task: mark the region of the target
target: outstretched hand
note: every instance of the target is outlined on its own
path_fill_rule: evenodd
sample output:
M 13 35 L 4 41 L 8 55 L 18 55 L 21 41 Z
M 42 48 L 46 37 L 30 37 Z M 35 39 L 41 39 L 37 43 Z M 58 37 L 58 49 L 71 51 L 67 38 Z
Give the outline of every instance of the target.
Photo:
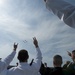
M 15 52 L 18 46 L 18 43 L 16 44 L 14 42 L 13 48 L 15 49 L 13 49 Z
M 33 42 L 36 48 L 37 46 L 38 48 L 38 42 L 36 38 L 36 37 L 33 38 Z

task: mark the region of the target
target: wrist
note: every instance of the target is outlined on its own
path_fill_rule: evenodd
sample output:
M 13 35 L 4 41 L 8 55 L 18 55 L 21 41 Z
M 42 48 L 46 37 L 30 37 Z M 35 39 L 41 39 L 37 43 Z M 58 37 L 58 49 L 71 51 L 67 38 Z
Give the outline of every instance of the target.
M 15 47 L 13 50 L 16 51 Z

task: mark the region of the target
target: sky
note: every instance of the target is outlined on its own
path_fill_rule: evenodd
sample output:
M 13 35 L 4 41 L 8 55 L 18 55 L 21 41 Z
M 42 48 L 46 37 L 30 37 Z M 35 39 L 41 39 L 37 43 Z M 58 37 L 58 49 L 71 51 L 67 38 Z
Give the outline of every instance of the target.
M 53 62 L 52 64 L 53 59 L 52 59 L 54 55 L 58 54 L 62 56 L 63 58 L 63 63 L 64 63 L 68 60 L 72 61 L 70 57 L 68 56 L 67 51 L 71 51 L 70 52 L 75 49 L 75 29 L 70 27 L 67 25 L 56 16 L 47 9 L 44 1 L 42 0 L 11 0 L 0 0 L 0 57 L 3 59 L 10 54 L 13 50 L 13 46 L 14 42 L 18 43 L 17 53 L 15 57 L 11 63 L 11 65 L 16 65 L 17 62 L 20 62 L 17 59 L 18 50 L 19 52 L 22 49 L 26 49 L 29 53 L 29 59 L 28 63 L 30 63 L 30 62 L 33 58 L 36 59 L 36 50 L 33 44 L 33 37 L 36 37 L 38 41 L 40 49 L 41 49 L 42 55 L 42 60 L 43 64 L 45 62 L 49 65 L 47 66 L 53 67 Z M 69 2 L 74 5 L 75 5 L 75 0 L 64 0 Z M 26 41 L 26 42 L 23 41 L 27 40 Z

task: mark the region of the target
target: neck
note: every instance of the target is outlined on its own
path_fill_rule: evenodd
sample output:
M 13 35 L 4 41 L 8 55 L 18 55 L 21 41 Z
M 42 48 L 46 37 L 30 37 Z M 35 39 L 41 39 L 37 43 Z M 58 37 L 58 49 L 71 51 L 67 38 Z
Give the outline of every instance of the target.
M 20 63 L 24 63 L 27 62 L 25 63 L 29 62 L 26 60 L 24 61 L 19 61 Z
M 61 65 L 54 65 L 54 67 L 61 67 Z

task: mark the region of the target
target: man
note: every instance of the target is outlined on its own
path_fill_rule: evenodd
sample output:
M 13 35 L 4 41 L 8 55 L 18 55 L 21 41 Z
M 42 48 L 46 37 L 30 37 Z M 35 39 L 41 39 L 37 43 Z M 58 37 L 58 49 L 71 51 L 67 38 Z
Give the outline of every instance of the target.
M 72 59 L 73 61 L 68 63 L 68 65 L 67 63 L 65 69 L 70 73 L 68 74 L 75 75 L 75 50 L 73 50 L 72 53 L 68 52 L 68 54 Z
M 74 6 L 67 2 L 63 0 L 44 0 L 46 3 L 46 7 L 56 15 L 61 19 L 63 19 L 64 22 L 71 27 L 75 28 L 75 6 Z
M 53 58 L 53 64 L 54 68 L 52 72 L 51 71 L 50 75 L 64 75 L 64 74 L 63 70 L 61 66 L 63 62 L 62 59 L 63 58 L 59 55 L 55 55 Z
M 2 61 L 0 61 L 0 73 L 1 75 L 5 75 L 6 74 L 6 70 L 8 66 L 13 59 L 16 53 L 16 51 L 18 44 L 15 44 L 14 42 L 13 48 L 13 52 Z
M 17 67 L 14 67 L 8 70 L 7 75 L 38 75 L 39 74 L 39 70 L 41 65 L 42 56 L 41 52 L 39 48 L 37 39 L 34 37 L 33 40 L 33 42 L 36 48 L 37 53 L 36 62 L 33 62 L 32 65 L 31 65 L 27 63 L 29 56 L 28 51 L 24 49 L 20 50 L 18 54 L 18 57 L 17 57 L 19 61 L 19 63 Z

